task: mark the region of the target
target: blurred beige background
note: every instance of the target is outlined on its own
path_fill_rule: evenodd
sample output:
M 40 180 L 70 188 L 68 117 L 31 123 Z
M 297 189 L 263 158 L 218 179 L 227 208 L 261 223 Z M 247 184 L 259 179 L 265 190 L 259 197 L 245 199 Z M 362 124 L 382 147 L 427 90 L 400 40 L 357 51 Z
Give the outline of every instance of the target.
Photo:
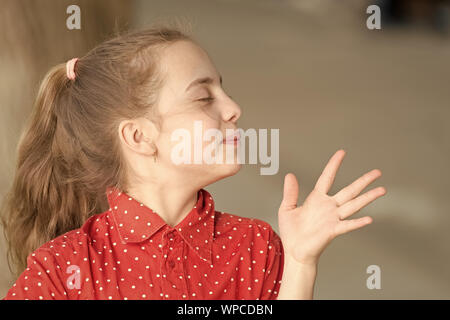
M 450 299 L 450 206 L 448 193 L 450 189 L 450 129 L 447 123 L 450 118 L 450 41 L 448 35 L 436 31 L 421 20 L 409 26 L 385 27 L 371 31 L 367 29 L 365 8 L 376 1 L 238 0 L 182 1 L 64 1 L 0 0 L 0 138 L 1 161 L 0 172 L 0 189 L 2 197 L 13 177 L 16 145 L 25 119 L 29 114 L 38 81 L 51 66 L 83 53 L 118 27 L 142 28 L 156 21 L 175 18 L 189 20 L 193 26 L 193 34 L 209 53 L 224 79 L 224 86 L 242 108 L 243 114 L 238 124 L 242 128 L 280 128 L 280 166 L 278 174 L 271 176 L 259 175 L 260 165 L 245 165 L 238 174 L 207 187 L 214 197 L 218 210 L 265 220 L 278 232 L 277 212 L 281 199 L 284 174 L 294 172 L 300 182 L 301 203 L 311 190 L 330 156 L 340 147 L 348 151 L 330 194 L 335 193 L 369 170 L 379 167 L 384 175 L 364 191 L 383 185 L 388 193 L 361 211 L 355 217 L 370 215 L 375 219 L 372 225 L 336 239 L 321 256 L 315 290 L 315 299 Z M 65 28 L 66 6 L 79 3 L 82 11 L 82 30 L 70 31 Z M 14 280 L 9 273 L 3 244 L 0 253 L 0 296 L 4 296 Z M 381 290 L 369 290 L 366 286 L 368 265 L 378 265 L 381 269 Z

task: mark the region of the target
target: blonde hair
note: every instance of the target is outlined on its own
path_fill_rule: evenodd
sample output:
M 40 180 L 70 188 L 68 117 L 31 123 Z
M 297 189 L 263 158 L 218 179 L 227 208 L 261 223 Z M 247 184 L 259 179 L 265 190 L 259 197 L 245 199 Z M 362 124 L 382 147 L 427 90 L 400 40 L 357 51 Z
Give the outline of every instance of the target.
M 1 218 L 8 247 L 8 261 L 11 271 L 17 276 L 25 269 L 28 255 L 43 244 L 66 232 L 80 227 L 87 218 L 108 208 L 105 192 L 108 185 L 127 190 L 127 167 L 120 148 L 117 131 L 120 121 L 143 116 L 155 116 L 154 107 L 164 79 L 158 67 L 160 50 L 178 40 L 193 40 L 183 31 L 175 27 L 155 26 L 145 30 L 124 33 L 100 44 L 78 60 L 75 67 L 76 80 L 67 79 L 65 62 L 54 67 L 45 76 L 40 86 L 31 116 L 19 141 L 15 176 L 11 187 L 5 196 L 1 209 Z

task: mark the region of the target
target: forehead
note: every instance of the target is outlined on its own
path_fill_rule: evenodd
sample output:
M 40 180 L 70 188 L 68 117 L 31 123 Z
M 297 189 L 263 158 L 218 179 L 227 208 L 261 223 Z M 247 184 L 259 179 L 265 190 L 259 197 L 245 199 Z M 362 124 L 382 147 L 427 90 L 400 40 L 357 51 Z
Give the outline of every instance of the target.
M 183 41 L 178 41 L 165 48 L 163 54 L 162 53 L 161 65 L 166 81 L 166 85 L 176 90 L 185 89 L 190 82 L 198 77 L 202 77 L 206 76 L 215 77 L 218 75 L 216 68 L 205 50 L 193 42 L 182 40 Z

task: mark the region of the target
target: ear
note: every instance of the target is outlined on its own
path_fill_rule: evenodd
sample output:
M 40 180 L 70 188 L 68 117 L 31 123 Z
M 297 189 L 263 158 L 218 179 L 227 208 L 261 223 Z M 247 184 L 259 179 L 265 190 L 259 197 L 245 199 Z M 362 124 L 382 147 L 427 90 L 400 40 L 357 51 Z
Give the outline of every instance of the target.
M 140 154 L 152 156 L 157 152 L 157 148 L 155 142 L 159 132 L 158 131 L 155 125 L 151 120 L 144 118 L 137 118 L 122 121 L 119 125 L 118 132 L 119 130 L 119 138 L 121 142 L 122 146 Z

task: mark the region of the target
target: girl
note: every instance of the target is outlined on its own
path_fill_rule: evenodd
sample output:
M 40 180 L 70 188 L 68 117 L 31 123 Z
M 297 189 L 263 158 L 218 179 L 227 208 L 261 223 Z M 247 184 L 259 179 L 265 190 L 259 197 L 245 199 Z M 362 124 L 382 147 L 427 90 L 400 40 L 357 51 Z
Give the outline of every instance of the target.
M 175 130 L 184 129 L 193 136 L 194 121 L 201 121 L 203 130 L 216 129 L 223 133 L 235 130 L 242 110 L 221 87 L 222 79 L 208 55 L 192 38 L 176 28 L 156 27 L 119 36 L 101 44 L 79 59 L 75 58 L 50 70 L 41 84 L 30 123 L 20 141 L 17 171 L 13 185 L 4 202 L 2 219 L 9 248 L 9 260 L 16 268 L 17 280 L 7 293 L 6 299 L 312 299 L 319 255 L 334 237 L 365 226 L 372 221 L 369 217 L 344 220 L 386 192 L 382 186 L 356 197 L 365 187 L 381 175 L 380 170 L 372 170 L 333 196 L 327 195 L 345 152 L 340 150 L 330 159 L 315 187 L 302 206 L 297 207 L 298 183 L 292 173 L 285 175 L 283 198 L 278 214 L 280 236 L 264 221 L 216 211 L 212 195 L 203 187 L 239 172 L 240 163 L 176 165 L 170 157 L 175 144 L 170 137 Z M 217 147 L 225 149 L 230 142 L 236 148 L 239 137 L 234 134 L 225 138 Z

